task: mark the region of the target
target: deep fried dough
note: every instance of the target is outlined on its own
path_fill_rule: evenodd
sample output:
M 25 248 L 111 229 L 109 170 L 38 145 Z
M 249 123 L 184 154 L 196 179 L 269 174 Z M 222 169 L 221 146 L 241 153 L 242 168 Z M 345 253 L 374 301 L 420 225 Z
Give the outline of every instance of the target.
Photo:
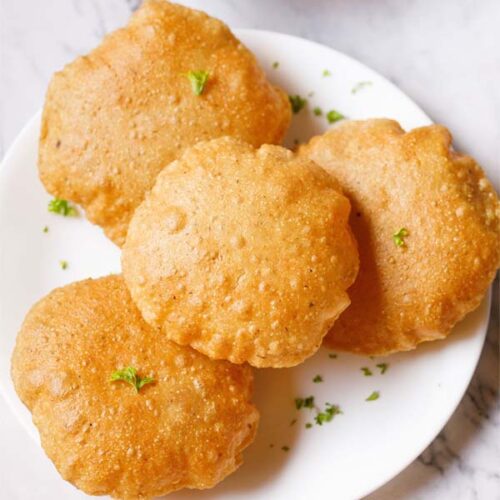
M 132 296 L 147 322 L 162 328 L 165 335 L 183 345 L 189 345 L 213 358 L 229 360 L 236 363 L 248 362 L 257 367 L 284 367 L 300 363 L 318 349 L 324 336 L 337 317 L 350 304 L 345 289 L 352 284 L 358 269 L 358 254 L 348 224 L 350 203 L 327 173 L 309 160 L 294 159 L 292 152 L 278 146 L 263 146 L 259 149 L 232 138 L 222 138 L 196 145 L 161 172 L 154 187 L 133 217 L 122 255 L 123 273 Z
M 191 349 L 169 341 L 143 321 L 119 275 L 75 283 L 55 290 L 36 304 L 27 315 L 18 337 L 12 361 L 12 376 L 19 396 L 31 411 L 44 449 L 64 478 L 89 494 L 96 495 L 108 494 L 123 499 L 151 498 L 182 488 L 211 488 L 241 464 L 241 451 L 254 439 L 259 415 L 250 401 L 253 375 L 249 366 L 236 366 L 224 361 L 213 361 Z M 109 382 L 114 370 L 132 365 L 140 376 L 153 376 L 155 381 L 136 392 L 132 386 L 122 382 Z
M 79 58 L 54 75 L 47 93 L 41 128 L 39 160 L 40 178 L 48 191 L 58 197 L 71 200 L 82 205 L 90 221 L 103 227 L 107 236 L 119 245 L 123 244 L 130 218 L 162 168 L 180 155 L 185 148 L 200 141 L 227 135 L 239 137 L 256 146 L 266 143 L 281 143 L 289 123 L 291 113 L 287 95 L 270 84 L 251 53 L 237 40 L 223 23 L 200 12 L 162 0 L 146 0 L 141 8 L 133 15 L 128 26 L 107 36 L 99 47 L 86 56 Z M 209 79 L 201 95 L 195 95 L 188 77 L 189 71 L 209 71 Z
M 335 349 L 370 355 L 382 355 L 415 348 L 418 343 L 446 337 L 454 325 L 479 304 L 494 276 L 500 261 L 499 202 L 493 188 L 478 165 L 471 157 L 458 154 L 451 149 L 451 136 L 443 126 L 422 127 L 406 134 L 396 122 L 388 120 L 368 120 L 340 125 L 301 148 L 299 153 L 314 160 L 338 179 L 352 203 L 351 225 L 359 246 L 360 256 L 360 272 L 354 284 L 348 291 L 353 304 L 341 316 L 325 339 L 326 344 Z M 408 235 L 401 238 L 393 236 L 404 228 Z

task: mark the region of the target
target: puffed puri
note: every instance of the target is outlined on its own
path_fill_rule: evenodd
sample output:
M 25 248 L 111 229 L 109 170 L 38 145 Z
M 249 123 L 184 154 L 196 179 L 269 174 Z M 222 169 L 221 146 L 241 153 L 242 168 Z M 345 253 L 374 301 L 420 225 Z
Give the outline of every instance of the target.
M 121 247 L 125 238 L 130 218 L 163 167 L 178 157 L 188 147 L 200 141 L 228 135 L 239 137 L 256 146 L 266 143 L 280 144 L 291 120 L 291 110 L 287 94 L 270 83 L 251 52 L 235 37 L 224 23 L 201 12 L 163 0 L 146 0 L 132 16 L 128 25 L 106 36 L 100 45 L 87 55 L 78 58 L 53 76 L 47 92 L 42 118 L 39 153 L 39 175 L 49 194 L 80 204 L 90 221 L 102 227 L 108 237 Z M 205 71 L 208 78 L 203 88 L 194 89 L 189 77 Z
M 160 329 L 165 336 L 182 345 L 188 345 L 214 359 L 225 359 L 235 363 L 247 362 L 256 367 L 285 367 L 299 364 L 317 351 L 323 338 L 341 312 L 350 304 L 346 290 L 353 282 L 359 266 L 356 244 L 348 224 L 350 204 L 333 179 L 322 169 L 309 160 L 296 158 L 290 151 L 278 146 L 263 146 L 257 149 L 237 139 L 227 137 L 198 144 L 184 153 L 181 159 L 172 163 L 161 172 L 154 187 L 134 214 L 122 255 L 123 274 L 132 297 L 147 322 Z
M 258 422 L 258 412 L 251 402 L 253 376 L 250 366 L 237 366 L 224 361 L 211 360 L 190 348 L 177 345 L 145 323 L 132 301 L 121 276 L 109 276 L 101 279 L 81 281 L 55 290 L 35 304 L 28 314 L 19 333 L 12 359 L 12 376 L 17 393 L 32 413 L 34 423 L 39 430 L 42 446 L 64 479 L 91 495 L 109 495 L 122 499 L 145 499 L 159 496 L 184 488 L 204 489 L 212 487 L 237 468 L 242 463 L 242 452 L 254 439 Z M 116 369 L 134 367 L 140 377 L 153 376 L 154 381 L 145 385 L 136 393 L 134 387 L 122 381 L 110 382 L 110 376 Z
M 455 324 L 480 304 L 500 264 L 500 204 L 493 187 L 478 164 L 469 156 L 457 153 L 451 146 L 451 134 L 444 126 L 432 125 L 405 132 L 397 122 L 385 118 L 360 121 L 347 121 L 316 137 L 300 148 L 299 154 L 318 163 L 339 181 L 352 204 L 351 226 L 358 242 L 361 264 L 358 277 L 349 292 L 353 303 L 335 324 L 325 339 L 325 344 L 333 349 L 367 355 L 383 355 L 414 349 L 419 343 L 446 338 Z

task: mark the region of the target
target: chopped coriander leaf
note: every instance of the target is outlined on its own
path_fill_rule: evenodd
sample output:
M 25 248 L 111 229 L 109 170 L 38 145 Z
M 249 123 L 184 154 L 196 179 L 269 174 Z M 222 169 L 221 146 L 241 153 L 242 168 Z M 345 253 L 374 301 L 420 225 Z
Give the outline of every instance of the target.
M 54 213 L 65 216 L 77 216 L 78 213 L 75 207 L 70 204 L 67 200 L 55 198 L 49 202 L 48 207 L 48 211 Z
M 293 419 L 290 423 L 290 426 L 293 426 L 297 421 L 297 419 Z
M 272 64 L 272 68 L 275 69 L 277 69 L 279 67 L 279 63 L 280 62 L 276 61 Z
M 307 408 L 311 409 L 314 408 L 314 396 L 310 396 L 304 399 L 304 407 Z
M 319 107 L 315 107 L 313 110 L 314 115 L 317 116 L 322 116 L 323 112 L 321 108 Z
M 326 403 L 326 407 L 324 411 L 317 414 L 315 418 L 316 423 L 321 426 L 324 423 L 329 422 L 337 415 L 342 413 L 341 409 L 337 405 L 333 405 L 329 403 Z
M 373 401 L 379 399 L 380 395 L 379 391 L 373 391 L 371 395 L 367 398 L 366 397 L 366 401 Z
M 323 380 L 322 376 L 318 374 L 319 375 L 317 375 L 313 378 L 313 382 L 315 383 L 319 383 L 323 382 Z
M 43 233 L 47 233 L 49 232 L 49 228 L 48 226 L 44 226 L 43 231 Z
M 356 93 L 364 88 L 373 84 L 373 82 L 369 81 L 361 81 L 352 87 L 351 92 L 352 94 L 356 94 Z
M 62 270 L 66 270 L 68 267 L 68 262 L 64 260 L 61 260 L 59 263 Z
M 146 377 L 142 378 L 137 375 L 137 370 L 132 367 L 125 367 L 127 368 L 119 369 L 112 373 L 110 381 L 112 382 L 117 381 L 122 381 L 126 382 L 131 385 L 135 388 L 137 394 L 143 386 L 150 383 L 154 382 L 154 378 L 150 377 Z
M 345 118 L 345 116 L 339 112 L 335 110 L 330 110 L 326 115 L 327 120 L 329 124 L 332 124 Z
M 305 428 L 308 429 L 312 427 L 312 424 L 308 422 L 308 423 L 305 424 Z
M 323 70 L 322 76 L 324 77 L 328 77 L 331 76 L 331 72 L 327 69 Z
M 200 96 L 203 92 L 206 84 L 209 78 L 209 73 L 204 70 L 199 70 L 197 71 L 189 71 L 187 74 L 187 78 L 189 79 L 193 93 L 197 96 Z
M 393 234 L 393 240 L 396 246 L 398 247 L 402 247 L 406 245 L 404 238 L 409 235 L 409 233 L 407 229 L 403 227 Z
M 330 353 L 329 356 L 330 359 L 335 359 L 339 356 L 338 355 L 334 353 Z
M 323 412 L 321 412 L 316 415 L 315 420 L 317 424 L 318 425 L 322 426 L 324 422 L 328 421 L 327 419 L 329 418 L 327 414 Z
M 282 446 L 282 447 L 281 449 L 285 452 L 287 452 L 291 449 L 287 446 Z
M 310 396 L 306 398 L 296 398 L 295 401 L 295 406 L 297 410 L 301 409 L 302 408 L 313 408 L 314 406 L 314 396 Z
M 381 363 L 376 365 L 380 370 L 381 374 L 384 374 L 387 370 L 389 365 L 387 364 L 389 363 Z
M 362 367 L 361 370 L 362 371 L 364 376 L 372 376 L 373 374 L 371 370 L 367 367 Z
M 307 99 L 300 97 L 302 96 L 296 95 L 290 96 L 289 97 L 289 99 L 293 113 L 296 114 L 300 112 L 306 105 L 307 103 Z

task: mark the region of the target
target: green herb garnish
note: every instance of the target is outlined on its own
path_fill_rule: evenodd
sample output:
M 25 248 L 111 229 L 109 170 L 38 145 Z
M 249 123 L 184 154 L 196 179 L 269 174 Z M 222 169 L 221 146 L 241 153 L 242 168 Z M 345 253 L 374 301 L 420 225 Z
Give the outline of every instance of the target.
M 287 452 L 291 449 L 287 446 L 282 446 L 282 447 L 281 449 L 285 452 Z
M 297 410 L 301 409 L 302 408 L 308 408 L 310 409 L 314 407 L 314 396 L 310 396 L 306 398 L 296 398 L 295 401 L 295 406 Z
M 312 424 L 308 422 L 308 423 L 305 424 L 305 428 L 308 429 L 312 427 Z
M 272 68 L 275 69 L 277 69 L 279 67 L 279 63 L 280 62 L 276 61 L 272 64 Z
M 307 103 L 307 99 L 300 97 L 302 96 L 296 95 L 290 95 L 289 98 L 293 113 L 296 114 L 300 112 L 306 105 Z
M 381 374 L 384 374 L 387 370 L 389 365 L 387 364 L 389 363 L 381 363 L 376 365 L 380 370 Z
M 313 110 L 314 115 L 317 116 L 322 116 L 323 112 L 321 108 L 319 107 L 315 107 Z
M 310 396 L 304 399 L 304 408 L 306 408 L 310 409 L 314 408 L 314 396 Z
M 142 378 L 137 375 L 137 370 L 132 367 L 125 367 L 127 368 L 119 369 L 112 373 L 110 381 L 112 382 L 117 381 L 123 381 L 133 386 L 137 394 L 143 386 L 154 382 L 154 378 L 150 377 L 146 377 Z
M 209 78 L 209 73 L 204 70 L 200 70 L 196 71 L 190 71 L 186 74 L 191 84 L 192 91 L 196 96 L 200 96 L 203 92 L 206 84 Z
M 313 382 L 315 383 L 319 383 L 323 382 L 323 380 L 322 376 L 318 374 L 319 375 L 317 375 L 313 378 Z
M 339 112 L 335 110 L 330 110 L 326 115 L 327 120 L 329 124 L 332 124 L 345 118 L 345 116 Z
M 293 419 L 290 423 L 290 426 L 293 426 L 297 421 L 297 419 Z
M 355 84 L 351 90 L 351 93 L 354 94 L 366 87 L 372 85 L 373 82 L 369 81 L 360 81 L 356 85 Z
M 331 76 L 331 72 L 327 69 L 325 69 L 324 71 L 323 69 L 322 75 L 323 77 L 327 77 Z
M 379 399 L 380 395 L 381 394 L 377 391 L 373 391 L 371 395 L 367 398 L 366 397 L 366 401 L 373 401 Z
M 61 260 L 59 263 L 62 270 L 66 270 L 68 267 L 68 262 L 65 260 Z
M 337 415 L 342 413 L 342 412 L 339 406 L 330 404 L 331 403 L 326 403 L 326 407 L 324 411 L 317 414 L 315 418 L 316 423 L 321 426 L 324 423 L 329 422 Z
M 398 229 L 400 230 L 395 233 L 394 233 L 392 237 L 394 242 L 397 247 L 401 247 L 405 246 L 406 242 L 405 244 L 404 238 L 409 235 L 409 233 L 407 229 L 403 227 L 404 228 Z
M 48 211 L 54 213 L 65 216 L 77 216 L 78 213 L 75 207 L 70 204 L 67 200 L 55 198 L 49 202 L 48 207 Z
M 362 367 L 361 370 L 362 371 L 364 376 L 372 376 L 373 374 L 371 370 L 367 367 Z
M 44 226 L 43 231 L 43 233 L 47 233 L 49 232 L 49 228 L 48 226 Z

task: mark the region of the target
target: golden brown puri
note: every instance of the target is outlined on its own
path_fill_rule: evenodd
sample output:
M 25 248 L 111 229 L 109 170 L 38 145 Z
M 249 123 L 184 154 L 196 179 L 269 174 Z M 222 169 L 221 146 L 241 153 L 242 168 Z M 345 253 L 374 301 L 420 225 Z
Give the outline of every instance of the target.
M 107 36 L 99 47 L 86 56 L 79 58 L 54 75 L 47 93 L 42 121 L 39 155 L 39 171 L 41 180 L 48 191 L 57 197 L 71 200 L 83 206 L 90 221 L 103 227 L 106 235 L 119 245 L 123 244 L 130 218 L 162 168 L 180 155 L 185 148 L 200 141 L 227 135 L 239 137 L 256 146 L 266 143 L 281 143 L 290 121 L 291 112 L 288 98 L 284 92 L 270 84 L 251 53 L 237 40 L 223 23 L 200 12 L 162 0 L 146 0 L 143 5 L 132 17 L 128 26 Z M 209 71 L 209 78 L 201 95 L 195 95 L 187 75 L 191 71 Z
M 324 336 L 337 317 L 350 304 L 346 290 L 352 283 L 358 270 L 358 257 L 355 242 L 348 227 L 349 203 L 329 174 L 308 160 L 295 158 L 291 152 L 279 146 L 263 146 L 259 149 L 232 138 L 222 138 L 196 145 L 161 172 L 154 187 L 133 216 L 122 255 L 123 273 L 133 299 L 149 323 L 160 328 L 167 337 L 183 345 L 189 345 L 212 358 L 229 360 L 235 363 L 247 362 L 258 367 L 283 367 L 297 365 L 318 349 Z
M 88 494 L 109 495 L 123 499 L 150 498 L 183 488 L 209 489 L 236 469 L 242 462 L 241 451 L 254 440 L 259 414 L 250 401 L 252 386 L 252 372 L 248 366 L 236 366 L 224 361 L 213 361 L 187 347 L 178 346 L 146 324 L 132 301 L 121 276 L 111 276 L 95 280 L 82 281 L 55 290 L 36 304 L 28 314 L 19 333 L 12 360 L 12 376 L 17 393 L 31 411 L 45 450 L 63 477 Z M 110 382 L 110 376 L 117 368 L 136 367 L 139 377 L 152 376 L 155 382 L 146 385 L 136 394 L 134 387 L 124 382 Z
M 351 225 L 359 246 L 360 258 L 360 272 L 353 286 L 348 290 L 352 303 L 335 324 L 324 341 L 331 348 L 369 355 L 382 355 L 411 349 L 421 342 L 446 337 L 454 325 L 479 304 L 493 278 L 500 261 L 499 203 L 492 186 L 474 159 L 452 151 L 450 133 L 442 126 L 423 127 L 405 133 L 396 122 L 387 119 L 347 122 L 312 140 L 299 153 L 314 160 L 338 179 L 352 203 Z M 401 237 L 392 236 L 405 228 Z

